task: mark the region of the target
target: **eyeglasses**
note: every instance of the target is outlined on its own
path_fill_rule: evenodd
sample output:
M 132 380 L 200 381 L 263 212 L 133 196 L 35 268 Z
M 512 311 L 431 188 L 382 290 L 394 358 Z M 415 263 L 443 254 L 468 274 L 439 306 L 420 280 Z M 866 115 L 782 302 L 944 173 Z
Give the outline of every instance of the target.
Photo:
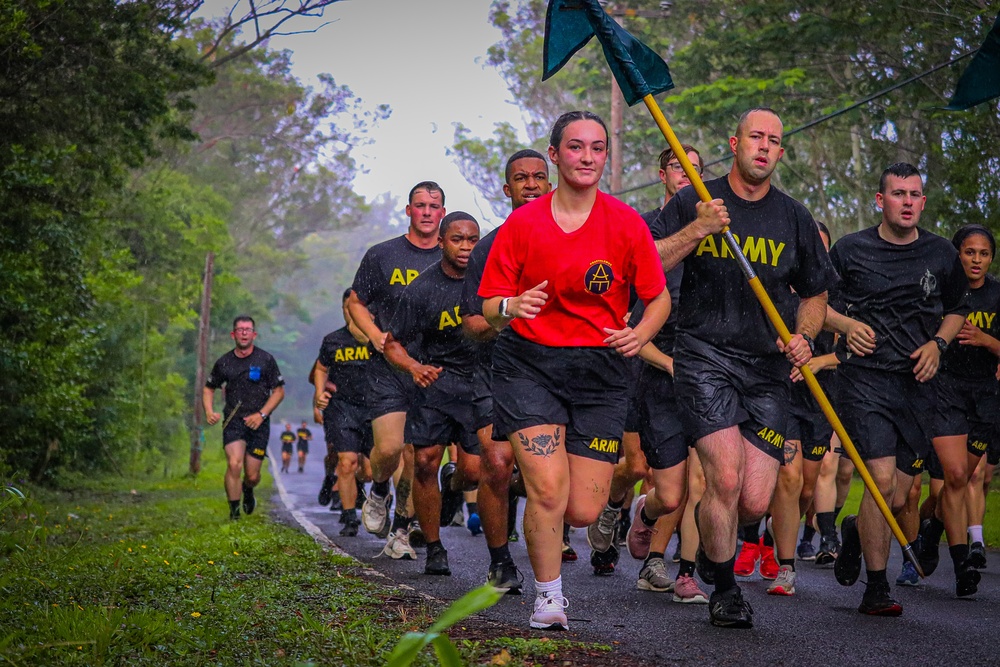
M 241 334 L 247 334 L 254 333 L 254 329 L 252 328 L 236 328 L 235 330 L 234 328 L 234 333 Z
M 667 171 L 671 171 L 675 173 L 679 173 L 684 171 L 683 166 L 678 162 L 668 162 L 665 169 Z M 702 171 L 699 167 L 695 167 L 695 171 L 699 176 L 702 175 Z

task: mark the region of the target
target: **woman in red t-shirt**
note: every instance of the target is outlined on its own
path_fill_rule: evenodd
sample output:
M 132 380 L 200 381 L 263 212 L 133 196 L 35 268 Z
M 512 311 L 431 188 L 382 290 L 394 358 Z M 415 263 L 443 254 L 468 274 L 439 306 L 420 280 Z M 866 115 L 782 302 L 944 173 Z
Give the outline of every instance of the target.
M 510 439 L 528 493 L 523 527 L 535 579 L 536 598 L 530 626 L 539 629 L 568 629 L 560 575 L 563 520 L 579 528 L 594 522 L 607 499 L 625 421 L 627 395 L 625 357 L 633 356 L 661 327 L 671 309 L 662 266 L 646 224 L 631 207 L 597 190 L 607 157 L 607 130 L 601 118 L 589 112 L 575 111 L 562 115 L 553 127 L 548 153 L 559 174 L 559 188 L 515 210 L 500 229 L 490 253 L 479 292 L 484 299 L 483 313 L 495 328 L 505 328 L 497 340 L 493 369 L 495 432 Z M 624 324 L 631 284 L 646 305 L 645 315 L 634 329 Z

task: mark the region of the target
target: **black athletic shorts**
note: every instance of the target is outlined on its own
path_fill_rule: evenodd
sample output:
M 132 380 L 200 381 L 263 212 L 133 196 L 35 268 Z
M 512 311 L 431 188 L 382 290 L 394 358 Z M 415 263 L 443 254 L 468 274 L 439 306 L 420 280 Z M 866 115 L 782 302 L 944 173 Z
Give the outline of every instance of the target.
M 421 400 L 407 413 L 404 440 L 416 448 L 457 443 L 467 454 L 480 455 L 478 439 L 474 423 L 476 411 L 475 401 L 485 393 L 481 387 L 476 387 L 480 383 L 475 376 L 463 376 L 445 371 L 430 386 L 423 390 Z
M 939 373 L 937 380 L 937 401 L 933 433 L 934 437 L 961 435 L 968 435 L 967 444 L 968 452 L 975 456 L 983 456 L 991 445 L 998 437 L 996 425 L 997 416 L 1000 412 L 1000 397 L 996 380 L 969 380 L 946 373 Z
M 294 443 L 287 443 L 283 442 L 281 448 L 281 452 L 284 453 L 292 454 L 294 450 Z
M 270 418 L 265 418 L 259 428 L 255 430 L 250 428 L 238 417 L 234 417 L 225 428 L 223 434 L 223 445 L 242 440 L 246 443 L 246 455 L 261 460 L 267 457 L 267 448 L 270 430 Z
M 473 398 L 474 414 L 473 428 L 477 431 L 493 423 L 494 416 L 492 388 L 492 375 L 490 367 L 482 363 L 477 362 L 474 372 L 474 394 Z
M 309 441 L 299 440 L 301 441 L 297 441 L 296 447 L 297 451 L 308 454 L 309 450 Z
M 323 422 L 325 441 L 330 449 L 337 453 L 356 453 L 369 457 L 373 442 L 373 435 L 370 421 L 367 417 L 367 410 L 366 406 L 357 405 L 343 400 L 332 399 L 323 413 Z
M 988 464 L 993 466 L 1000 465 L 1000 438 L 993 441 L 988 448 L 986 455 Z
M 799 441 L 804 459 L 815 462 L 821 461 L 830 448 L 830 444 L 833 433 L 833 428 L 822 412 L 817 401 L 803 381 L 792 387 L 786 440 Z
M 675 466 L 687 460 L 689 453 L 689 441 L 685 438 L 674 389 L 674 379 L 670 374 L 658 368 L 644 364 L 637 383 L 637 397 L 640 441 L 640 445 L 650 467 L 656 470 L 664 470 Z
M 763 452 L 783 464 L 783 448 L 787 426 L 790 383 L 789 376 L 791 365 L 783 355 L 777 354 L 764 357 L 747 357 L 739 356 L 687 335 L 678 336 L 675 348 L 675 389 L 687 436 L 694 440 L 738 424 L 742 437 Z
M 935 381 L 920 384 L 910 372 L 896 372 L 858 367 L 844 363 L 838 370 L 838 393 L 836 404 L 841 421 L 864 461 L 895 456 L 897 469 L 908 476 L 919 474 L 931 449 L 935 399 Z
M 628 368 L 628 405 L 626 415 L 625 428 L 625 432 L 629 432 L 640 433 L 642 418 L 640 417 L 639 394 L 638 384 L 640 375 L 644 367 L 649 366 L 637 356 L 626 359 L 626 364 Z
M 509 329 L 505 329 L 498 338 L 493 360 L 494 432 L 508 436 L 522 429 L 545 424 L 566 424 L 565 440 L 567 453 L 613 464 L 618 461 L 627 407 L 627 385 L 625 361 L 616 351 L 601 347 L 549 347 L 529 341 Z
M 374 419 L 392 413 L 409 411 L 417 397 L 419 389 L 410 376 L 396 370 L 381 354 L 374 354 L 367 367 L 368 383 L 368 392 L 365 397 L 368 410 L 369 419 Z
M 923 469 L 927 471 L 931 479 L 942 481 L 944 480 L 944 474 L 938 457 L 935 450 L 932 447 L 924 463 Z

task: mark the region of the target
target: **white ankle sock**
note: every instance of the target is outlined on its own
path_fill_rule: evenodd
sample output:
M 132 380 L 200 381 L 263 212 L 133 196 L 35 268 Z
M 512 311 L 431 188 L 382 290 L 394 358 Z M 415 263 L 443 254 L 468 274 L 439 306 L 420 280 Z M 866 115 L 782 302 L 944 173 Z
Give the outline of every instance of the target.
M 983 525 L 976 525 L 974 526 L 968 526 L 968 533 L 970 538 L 970 542 L 974 543 L 976 542 L 983 543 Z
M 535 581 L 535 588 L 537 596 L 548 597 L 562 597 L 561 576 L 554 580 L 549 582 L 543 582 Z

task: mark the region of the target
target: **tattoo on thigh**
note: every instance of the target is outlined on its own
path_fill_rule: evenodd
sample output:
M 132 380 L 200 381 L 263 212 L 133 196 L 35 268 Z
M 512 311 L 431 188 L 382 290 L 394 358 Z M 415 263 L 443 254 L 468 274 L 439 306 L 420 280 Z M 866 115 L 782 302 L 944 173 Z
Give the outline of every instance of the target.
M 560 430 L 557 426 L 554 436 L 546 434 L 539 434 L 529 440 L 527 437 L 520 433 L 517 434 L 521 444 L 525 451 L 531 454 L 544 457 L 549 457 L 555 452 L 559 441 L 560 434 Z
M 794 461 L 799 450 L 799 442 L 786 440 L 783 445 L 784 462 L 786 465 L 790 465 Z

